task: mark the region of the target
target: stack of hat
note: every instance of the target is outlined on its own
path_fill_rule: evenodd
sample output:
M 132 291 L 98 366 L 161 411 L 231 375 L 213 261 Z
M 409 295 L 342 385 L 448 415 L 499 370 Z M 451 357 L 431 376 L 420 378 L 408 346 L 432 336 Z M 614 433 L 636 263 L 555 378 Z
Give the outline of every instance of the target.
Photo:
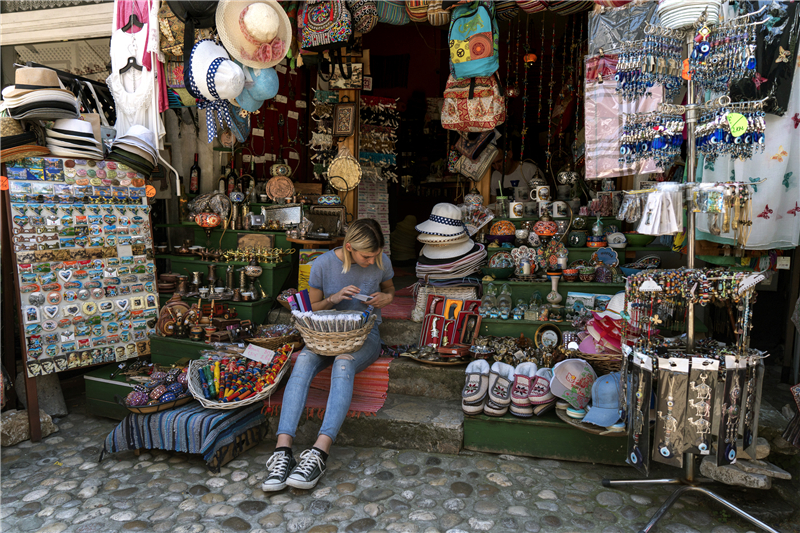
M 51 129 L 46 130 L 46 138 L 47 146 L 53 155 L 62 157 L 101 160 L 104 158 L 103 145 L 96 137 L 91 123 L 77 118 L 63 118 L 56 120 Z
M 15 85 L 7 87 L 2 91 L 3 101 L 13 119 L 44 119 L 75 118 L 79 117 L 79 102 L 73 93 L 65 89 L 54 70 L 46 68 L 25 67 L 17 69 L 15 73 Z
M 155 143 L 155 134 L 149 129 L 140 125 L 132 125 L 125 134 L 115 139 L 112 144 L 108 159 L 124 164 L 147 176 L 151 174 L 157 162 L 158 154 Z
M 4 162 L 3 163 L 28 157 L 32 157 L 48 155 L 50 151 L 45 147 L 37 145 L 37 135 L 33 132 L 26 132 L 17 120 L 9 117 L 1 117 L 0 122 L 0 162 Z
M 421 278 L 440 279 L 450 279 L 466 277 L 478 271 L 485 262 L 487 254 L 483 245 L 474 243 L 470 237 L 463 222 L 461 210 L 455 205 L 444 203 L 435 205 L 428 220 L 415 227 L 421 234 L 416 238 L 425 245 L 418 260 L 417 267 L 417 276 Z
M 415 228 L 416 222 L 416 217 L 412 215 L 407 215 L 404 220 L 397 224 L 395 229 L 391 234 L 390 245 L 391 243 L 391 254 L 394 261 L 399 261 L 412 260 L 416 258 L 416 238 L 418 233 Z

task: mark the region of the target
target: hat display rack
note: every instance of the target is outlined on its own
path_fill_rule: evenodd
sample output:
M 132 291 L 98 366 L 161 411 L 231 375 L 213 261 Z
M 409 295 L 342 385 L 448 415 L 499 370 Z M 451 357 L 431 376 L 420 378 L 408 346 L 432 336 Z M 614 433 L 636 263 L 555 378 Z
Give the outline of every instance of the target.
M 603 487 L 619 487 L 638 484 L 679 485 L 641 530 L 649 532 L 680 497 L 687 493 L 698 493 L 710 498 L 747 521 L 770 533 L 778 533 L 775 529 L 714 492 L 700 485 L 705 480 L 698 477 L 696 452 L 705 455 L 711 454 L 711 399 L 709 394 L 717 380 L 725 380 L 720 410 L 712 414 L 720 419 L 720 433 L 717 443 L 717 465 L 731 464 L 737 459 L 736 442 L 741 424 L 744 428 L 745 446 L 751 450 L 755 446 L 761 387 L 764 371 L 761 353 L 749 349 L 749 330 L 752 326 L 752 298 L 754 286 L 765 277 L 759 273 L 747 276 L 696 269 L 696 215 L 691 207 L 687 211 L 687 267 L 668 283 L 659 283 L 652 277 L 669 276 L 669 271 L 651 270 L 628 278 L 626 285 L 626 300 L 635 304 L 624 309 L 626 332 L 640 333 L 638 344 L 623 357 L 621 405 L 625 405 L 628 436 L 628 463 L 647 476 L 651 452 L 649 439 L 650 415 L 649 402 L 651 385 L 656 393 L 656 420 L 652 455 L 653 459 L 683 468 L 683 476 L 674 478 L 614 480 L 602 479 Z M 684 291 L 679 298 L 685 299 L 686 354 L 713 353 L 717 343 L 695 342 L 695 304 L 705 305 L 712 298 L 733 300 L 739 313 L 737 345 L 734 350 L 718 350 L 715 357 L 690 360 L 676 357 L 658 360 L 654 351 L 647 351 L 650 335 L 663 321 L 655 302 L 666 300 L 673 283 Z M 696 189 L 698 144 L 697 127 L 704 106 L 697 101 L 700 85 L 689 75 L 685 119 L 688 131 L 687 146 L 687 182 L 682 189 L 690 206 Z M 690 55 L 711 32 L 707 18 L 707 6 L 714 3 L 713 15 L 719 10 L 719 2 L 702 2 L 706 6 L 690 16 L 697 21 L 682 37 Z M 686 13 L 698 3 L 664 2 L 660 8 L 681 9 Z M 687 27 L 686 20 L 676 18 L 670 26 L 679 30 Z M 702 361 L 714 361 L 716 372 L 704 369 Z M 630 391 L 627 390 L 627 373 L 631 374 Z M 680 397 L 676 390 L 684 392 L 681 402 L 674 401 Z M 689 444 L 683 437 L 695 439 Z

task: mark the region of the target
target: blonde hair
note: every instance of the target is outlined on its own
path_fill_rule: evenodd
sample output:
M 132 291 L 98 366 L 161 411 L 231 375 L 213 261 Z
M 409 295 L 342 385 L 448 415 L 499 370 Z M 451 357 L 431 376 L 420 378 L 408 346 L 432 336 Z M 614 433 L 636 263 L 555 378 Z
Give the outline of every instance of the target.
M 380 252 L 376 259 L 376 265 L 382 270 L 384 269 L 382 261 L 382 251 L 385 243 L 383 234 L 380 225 L 373 219 L 362 218 L 357 220 L 351 224 L 347 232 L 342 246 L 343 264 L 342 274 L 349 272 L 352 262 L 352 256 L 345 245 L 350 244 L 354 251 L 369 253 Z

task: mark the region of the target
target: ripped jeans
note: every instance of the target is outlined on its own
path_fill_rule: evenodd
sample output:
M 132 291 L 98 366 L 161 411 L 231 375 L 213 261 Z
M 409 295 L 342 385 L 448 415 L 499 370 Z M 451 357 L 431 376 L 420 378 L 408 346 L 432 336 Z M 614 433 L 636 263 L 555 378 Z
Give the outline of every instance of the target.
M 328 436 L 334 441 L 349 410 L 353 392 L 354 376 L 376 361 L 380 354 L 381 344 L 378 327 L 374 326 L 361 349 L 350 355 L 341 355 L 337 357 L 320 356 L 307 349 L 303 349 L 297 358 L 284 392 L 282 407 L 277 433 L 295 437 L 298 424 L 306 403 L 308 393 L 312 379 L 321 371 L 332 364 L 331 384 L 325 414 L 319 434 Z

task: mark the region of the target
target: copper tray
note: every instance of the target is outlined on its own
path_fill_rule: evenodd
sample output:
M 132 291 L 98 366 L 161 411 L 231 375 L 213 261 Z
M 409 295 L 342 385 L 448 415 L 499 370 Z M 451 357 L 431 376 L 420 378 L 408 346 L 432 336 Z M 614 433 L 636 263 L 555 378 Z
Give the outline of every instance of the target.
M 274 201 L 281 199 L 289 198 L 293 196 L 295 191 L 294 185 L 291 179 L 285 176 L 275 176 L 268 181 L 266 187 L 266 192 L 269 198 Z

